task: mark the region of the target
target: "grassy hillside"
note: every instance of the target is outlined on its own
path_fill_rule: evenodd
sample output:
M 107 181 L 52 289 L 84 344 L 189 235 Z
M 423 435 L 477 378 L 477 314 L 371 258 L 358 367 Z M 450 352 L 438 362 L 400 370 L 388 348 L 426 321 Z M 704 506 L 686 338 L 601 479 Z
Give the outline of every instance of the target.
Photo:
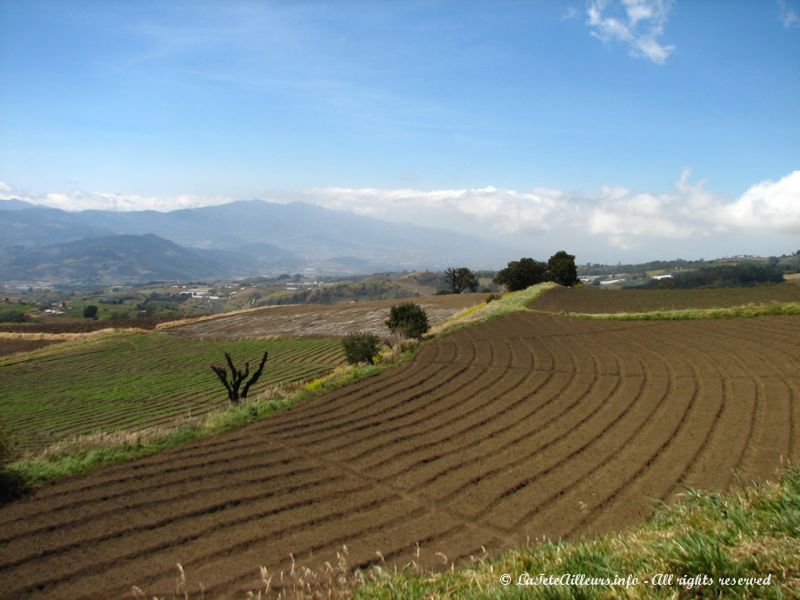
M 261 379 L 250 393 L 256 395 L 268 386 L 311 379 L 334 369 L 344 358 L 338 340 L 314 339 L 289 339 L 228 341 L 183 339 L 160 333 L 139 333 L 102 336 L 0 360 L 0 395 L 5 399 L 0 406 L 0 417 L 11 426 L 15 442 L 20 450 L 35 451 L 72 436 L 120 430 L 132 431 L 201 416 L 225 406 L 227 394 L 208 365 L 224 363 L 224 352 L 230 352 L 240 368 L 247 360 L 254 366 L 266 350 L 271 355 Z

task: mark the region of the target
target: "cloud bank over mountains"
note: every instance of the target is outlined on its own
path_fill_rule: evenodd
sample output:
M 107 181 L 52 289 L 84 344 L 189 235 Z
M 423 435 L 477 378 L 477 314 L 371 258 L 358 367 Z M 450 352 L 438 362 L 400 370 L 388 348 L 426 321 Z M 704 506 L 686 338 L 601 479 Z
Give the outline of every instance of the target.
M 759 181 L 734 200 L 725 199 L 710 192 L 703 181 L 691 181 L 688 168 L 682 173 L 669 192 L 658 193 L 635 191 L 622 186 L 605 186 L 592 195 L 540 187 L 527 192 L 493 187 L 433 190 L 326 187 L 294 193 L 291 198 L 265 198 L 273 202 L 300 200 L 323 207 L 399 222 L 408 222 L 472 233 L 481 232 L 495 236 L 521 239 L 554 236 L 569 247 L 572 240 L 589 236 L 615 250 L 634 251 L 657 242 L 684 241 L 707 241 L 709 254 L 714 253 L 714 236 L 757 235 L 800 236 L 800 169 L 776 181 Z M 228 203 L 231 198 L 188 195 L 156 197 L 76 191 L 35 195 L 23 193 L 0 181 L 0 198 L 13 198 L 66 210 L 98 209 L 123 211 L 138 210 L 166 211 Z
M 564 231 L 567 236 L 582 233 L 604 236 L 612 246 L 623 250 L 635 248 L 653 239 L 677 240 L 709 236 L 730 230 L 800 234 L 800 171 L 795 171 L 776 182 L 766 181 L 755 184 L 732 203 L 709 192 L 703 182 L 690 182 L 690 171 L 685 170 L 670 193 L 637 192 L 620 186 L 606 186 L 593 196 L 544 188 L 526 192 L 491 187 L 426 191 L 407 189 L 346 188 L 334 187 L 315 190 L 308 197 L 322 206 L 399 221 L 403 214 L 424 216 L 434 222 L 446 222 L 470 220 L 499 234 L 533 234 Z
M 0 199 L 15 199 L 68 211 L 93 210 L 107 210 L 123 212 L 152 210 L 162 212 L 167 212 L 182 209 L 225 204 L 235 200 L 231 197 L 209 197 L 185 194 L 161 197 L 102 192 L 90 192 L 79 190 L 38 194 L 17 189 L 5 182 L 0 181 Z

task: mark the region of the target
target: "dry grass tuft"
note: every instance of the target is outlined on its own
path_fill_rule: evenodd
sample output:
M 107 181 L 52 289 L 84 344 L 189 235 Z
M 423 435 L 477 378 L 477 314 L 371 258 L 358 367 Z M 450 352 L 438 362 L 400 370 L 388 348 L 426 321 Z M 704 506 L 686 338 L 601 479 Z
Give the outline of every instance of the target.
M 33 340 L 46 340 L 61 341 L 78 340 L 103 336 L 114 333 L 147 333 L 149 330 L 137 328 L 117 328 L 109 327 L 88 332 L 72 333 L 54 333 L 32 332 L 12 332 L 0 331 L 0 339 Z
M 98 432 L 91 434 L 77 436 L 54 443 L 38 452 L 24 454 L 18 459 L 22 461 L 47 460 L 54 460 L 77 454 L 83 454 L 99 448 L 134 447 L 146 446 L 159 443 L 167 439 L 183 428 L 197 426 L 208 419 L 208 415 L 194 418 L 187 417 L 177 421 L 172 426 L 155 426 L 135 431 Z

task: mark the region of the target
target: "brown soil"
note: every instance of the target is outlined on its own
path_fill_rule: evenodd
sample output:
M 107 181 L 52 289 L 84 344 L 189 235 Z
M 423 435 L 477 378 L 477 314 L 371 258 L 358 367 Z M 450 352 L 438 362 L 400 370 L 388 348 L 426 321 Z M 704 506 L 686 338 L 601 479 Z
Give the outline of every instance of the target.
M 158 324 L 167 322 L 172 319 L 143 318 L 139 319 L 82 319 L 63 317 L 40 322 L 18 323 L 8 323 L 0 324 L 0 332 L 35 333 L 82 333 L 111 328 L 120 329 L 132 328 L 139 329 L 154 329 Z
M 421 305 L 426 311 L 431 325 L 443 322 L 460 311 L 485 301 L 489 294 L 467 294 L 453 295 L 445 295 L 361 302 L 326 306 L 312 304 L 268 307 L 260 310 L 202 321 L 188 325 L 169 328 L 170 332 L 197 337 L 240 338 L 273 336 L 312 337 L 327 337 L 342 336 L 360 331 L 369 332 L 387 338 L 391 333 L 385 325 L 391 306 L 405 302 L 411 302 Z
M 58 340 L 34 340 L 10 339 L 0 338 L 0 356 L 22 352 L 26 352 L 47 346 L 58 342 Z
M 275 572 L 289 568 L 289 552 L 301 563 L 319 567 L 346 543 L 353 566 L 371 565 L 379 549 L 390 564 L 411 559 L 418 541 L 433 567 L 434 552 L 444 552 L 450 560 L 462 561 L 485 546 L 492 552 L 540 538 L 614 530 L 640 521 L 653 510 L 653 499 L 668 501 L 687 486 L 722 489 L 734 482 L 736 470 L 746 478 L 771 476 L 779 465 L 800 456 L 800 317 L 770 317 L 717 321 L 621 322 L 572 320 L 544 314 L 515 314 L 451 334 L 423 347 L 413 361 L 381 375 L 325 395 L 237 431 L 197 441 L 148 458 L 42 487 L 33 496 L 0 509 L 0 598 L 118 598 L 134 584 L 159 597 L 175 591 L 175 563 L 181 562 L 190 582 L 202 582 L 212 596 L 243 597 L 243 590 L 258 588 L 260 564 Z
M 676 310 L 680 309 L 730 307 L 752 304 L 762 305 L 777 302 L 800 302 L 800 285 L 789 283 L 776 285 L 747 288 L 652 289 L 648 290 L 631 288 L 623 289 L 606 289 L 589 287 L 569 288 L 556 288 L 541 296 L 532 303 L 531 308 L 553 312 L 613 313 L 626 312 L 644 312 L 660 310 Z

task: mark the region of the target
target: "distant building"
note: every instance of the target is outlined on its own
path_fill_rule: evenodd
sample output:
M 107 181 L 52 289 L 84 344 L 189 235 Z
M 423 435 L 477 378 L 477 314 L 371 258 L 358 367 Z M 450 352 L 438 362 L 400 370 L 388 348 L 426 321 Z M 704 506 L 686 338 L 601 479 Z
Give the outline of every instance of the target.
M 179 292 L 181 297 L 194 298 L 207 298 L 211 297 L 209 294 L 211 288 L 205 287 L 199 287 L 191 289 Z

